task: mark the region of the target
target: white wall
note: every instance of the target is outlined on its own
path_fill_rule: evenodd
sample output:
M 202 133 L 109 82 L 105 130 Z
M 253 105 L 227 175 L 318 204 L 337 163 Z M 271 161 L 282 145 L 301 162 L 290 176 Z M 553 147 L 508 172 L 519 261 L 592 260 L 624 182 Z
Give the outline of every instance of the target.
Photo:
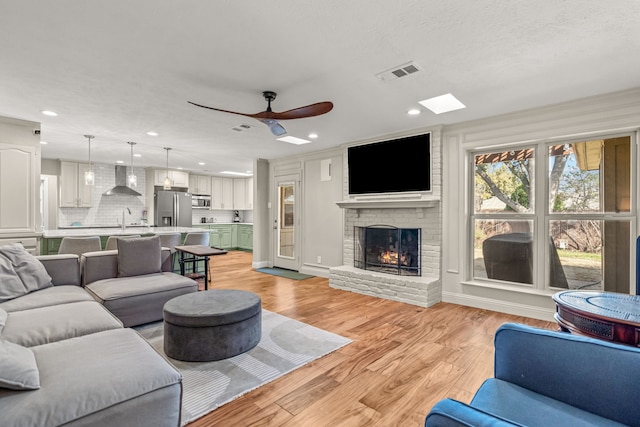
M 552 321 L 555 308 L 551 296 L 554 292 L 469 282 L 469 251 L 467 243 L 470 233 L 468 219 L 469 212 L 468 167 L 470 160 L 466 154 L 468 149 L 489 148 L 516 143 L 532 143 L 557 139 L 583 138 L 636 131 L 640 126 L 640 89 L 600 96 L 512 114 L 445 127 L 443 133 L 443 271 L 442 279 L 443 301 L 450 302 Z M 638 194 L 637 177 L 634 169 L 632 179 L 632 191 Z M 638 165 L 637 141 L 632 149 Z M 632 265 L 635 265 L 635 245 L 632 245 Z M 638 234 L 634 227 L 632 235 Z

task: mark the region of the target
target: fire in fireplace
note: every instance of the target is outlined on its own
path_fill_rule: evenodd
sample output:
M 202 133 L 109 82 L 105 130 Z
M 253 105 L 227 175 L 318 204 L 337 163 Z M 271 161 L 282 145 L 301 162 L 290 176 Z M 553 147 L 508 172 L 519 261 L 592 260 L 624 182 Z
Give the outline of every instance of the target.
M 384 225 L 362 227 L 356 226 L 354 230 L 354 267 L 363 269 L 391 274 L 421 276 L 420 248 L 421 234 L 421 228 L 400 228 Z

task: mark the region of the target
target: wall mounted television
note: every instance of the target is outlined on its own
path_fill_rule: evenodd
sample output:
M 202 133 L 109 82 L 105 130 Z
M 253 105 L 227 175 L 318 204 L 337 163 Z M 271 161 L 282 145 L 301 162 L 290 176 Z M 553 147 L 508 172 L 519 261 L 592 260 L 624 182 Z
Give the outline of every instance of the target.
M 355 195 L 385 193 L 416 192 L 431 191 L 431 146 L 430 133 L 401 138 L 375 143 L 348 147 L 348 194 Z

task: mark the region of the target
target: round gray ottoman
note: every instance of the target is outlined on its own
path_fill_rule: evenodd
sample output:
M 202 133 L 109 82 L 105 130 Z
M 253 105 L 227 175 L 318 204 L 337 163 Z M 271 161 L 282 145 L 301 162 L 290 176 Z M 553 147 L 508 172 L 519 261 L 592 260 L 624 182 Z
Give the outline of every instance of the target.
M 184 361 L 209 361 L 225 359 L 245 352 L 256 346 L 261 338 L 261 301 L 258 295 L 251 292 L 238 290 L 209 290 L 186 294 L 172 299 L 165 303 L 163 310 L 164 322 L 164 350 L 166 355 L 171 358 Z

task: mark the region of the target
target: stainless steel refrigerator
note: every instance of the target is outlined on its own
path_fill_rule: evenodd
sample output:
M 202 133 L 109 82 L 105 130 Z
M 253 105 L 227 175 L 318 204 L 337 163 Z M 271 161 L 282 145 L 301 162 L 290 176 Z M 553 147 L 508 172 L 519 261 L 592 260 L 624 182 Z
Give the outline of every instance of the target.
M 154 195 L 154 199 L 155 225 L 165 227 L 169 226 L 192 227 L 192 195 L 186 192 L 164 191 L 157 191 Z

